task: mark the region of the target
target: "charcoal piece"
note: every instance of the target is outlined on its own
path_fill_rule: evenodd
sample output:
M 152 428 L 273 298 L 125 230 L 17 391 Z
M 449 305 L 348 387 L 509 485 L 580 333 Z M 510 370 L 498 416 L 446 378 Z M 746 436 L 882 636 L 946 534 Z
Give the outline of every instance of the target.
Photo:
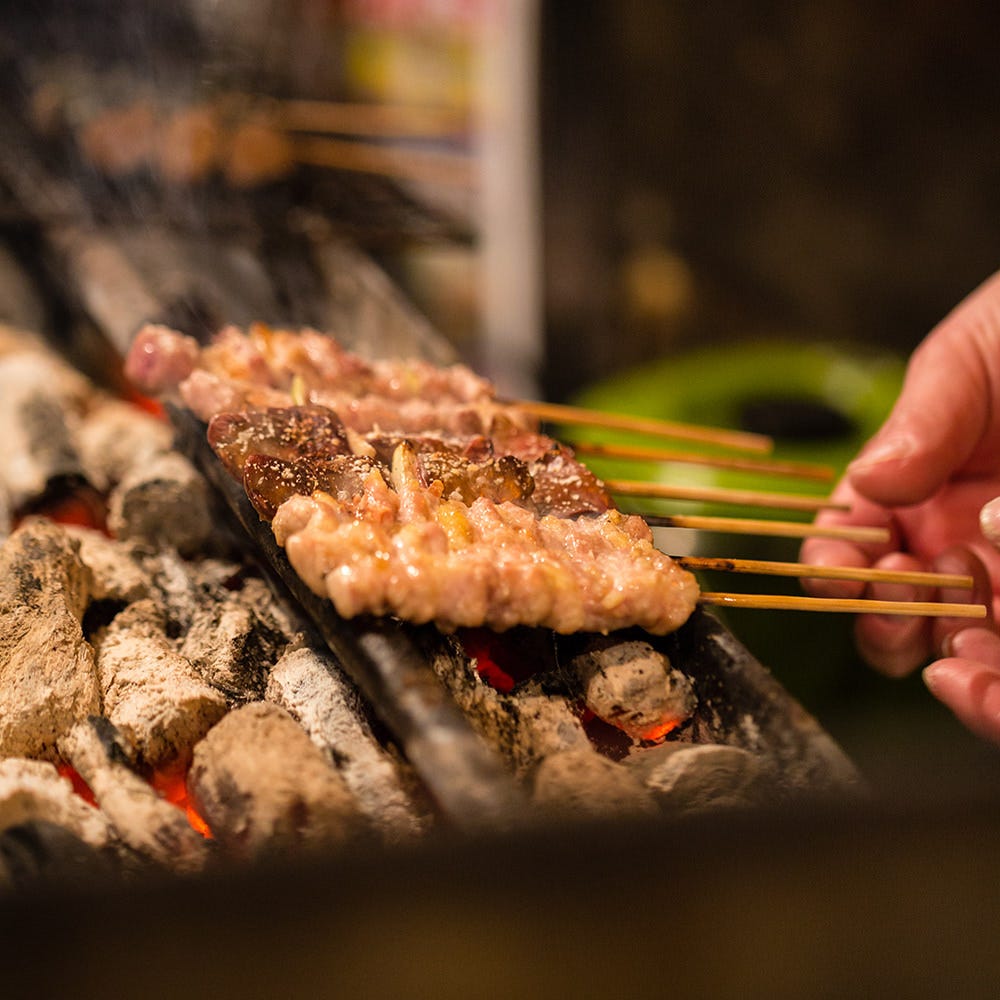
M 697 708 L 697 699 L 691 682 L 683 673 L 673 668 L 668 658 L 645 639 L 629 639 L 613 636 L 592 636 L 576 641 L 579 648 L 569 657 L 569 669 L 586 705 L 597 717 L 619 729 L 635 740 L 656 740 L 686 722 Z
M 60 749 L 86 783 L 120 840 L 139 857 L 167 869 L 179 872 L 194 872 L 203 868 L 210 855 L 209 841 L 193 829 L 183 811 L 160 797 L 149 783 L 132 770 L 128 762 L 131 748 L 110 722 L 104 719 L 92 718 L 78 724 L 60 742 Z
M 113 884 L 120 871 L 109 854 L 90 845 L 64 827 L 46 820 L 34 820 L 5 828 L 0 835 L 0 891 L 37 892 L 40 887 L 49 887 L 62 893 L 72 889 L 88 890 Z
M 517 774 L 523 774 L 553 753 L 575 748 L 587 748 L 590 744 L 577 713 L 564 695 L 546 692 L 536 681 L 529 681 L 512 694 L 504 694 L 487 684 L 466 657 L 453 647 L 432 657 L 434 669 L 457 704 L 463 709 L 473 726 L 508 762 Z
M 738 747 L 716 744 L 694 744 L 675 742 L 640 751 L 625 759 L 624 764 L 654 796 L 661 808 L 675 815 L 727 808 L 748 808 L 773 794 L 773 780 L 769 781 L 768 769 L 760 757 Z
M 657 812 L 653 799 L 640 781 L 622 765 L 601 755 L 589 747 L 580 746 L 552 754 L 539 764 L 533 775 L 533 795 L 535 803 L 566 817 L 617 817 L 651 815 Z
M 304 646 L 284 653 L 272 669 L 266 692 L 267 699 L 288 711 L 302 726 L 316 745 L 325 750 L 355 797 L 360 810 L 385 841 L 392 843 L 412 839 L 424 831 L 430 820 L 418 807 L 408 789 L 413 780 L 404 771 L 402 763 L 381 747 L 367 722 L 357 691 L 326 651 Z
M 145 542 L 157 548 L 172 547 L 182 554 L 192 555 L 205 550 L 214 533 L 214 522 L 208 488 L 203 479 L 187 459 L 176 453 L 158 455 L 127 473 L 109 496 L 108 527 L 120 539 Z
M 11 757 L 0 761 L 0 831 L 28 822 L 45 821 L 59 825 L 91 846 L 102 849 L 112 844 L 113 834 L 107 819 L 102 812 L 89 805 L 75 793 L 69 780 L 60 776 L 55 766 L 47 762 Z
M 84 637 L 81 625 L 92 585 L 91 573 L 80 558 L 77 544 L 64 529 L 40 518 L 24 522 L 0 547 L 0 756 L 56 757 L 55 741 L 76 721 L 99 711 L 100 696 L 93 650 Z
M 105 715 L 126 737 L 144 763 L 152 767 L 183 766 L 189 761 L 194 745 L 227 710 L 227 703 L 222 694 L 204 681 L 186 658 L 177 652 L 165 632 L 166 624 L 162 610 L 154 600 L 143 600 L 130 605 L 93 638 L 98 651 L 97 664 Z
M 115 540 L 96 530 L 68 525 L 65 529 L 68 535 L 78 544 L 80 558 L 90 571 L 92 579 L 90 601 L 114 601 L 130 603 L 153 595 L 152 576 L 148 569 L 137 559 L 132 546 Z
M 195 617 L 205 606 L 223 599 L 232 581 L 241 575 L 242 567 L 237 563 L 222 559 L 204 558 L 188 560 L 183 558 L 173 549 L 150 551 L 148 547 L 136 546 L 136 557 L 151 576 L 158 598 L 162 604 L 174 636 L 180 636 L 190 628 Z
M 233 711 L 220 722 L 196 748 L 187 786 L 200 815 L 204 817 L 222 848 L 228 855 L 245 859 L 289 851 L 314 851 L 346 842 L 360 833 L 364 827 L 356 804 L 343 779 L 292 716 L 274 704 L 254 703 Z
M 145 467 L 154 459 L 171 449 L 173 435 L 169 425 L 130 403 L 109 398 L 101 400 L 91 407 L 78 426 L 75 437 L 77 450 L 88 481 L 99 490 L 106 491 L 129 475 Z
M 261 699 L 266 685 L 268 672 L 287 642 L 287 638 L 273 618 L 265 613 L 259 614 L 247 599 L 247 592 L 256 588 L 248 586 L 242 591 L 226 594 L 217 600 L 207 601 L 194 612 L 180 647 L 182 654 L 188 658 L 205 681 L 234 701 L 244 702 Z
M 37 350 L 23 350 L 0 355 L 0 424 L 4 429 L 4 462 L 0 469 L 0 478 L 9 494 L 15 510 L 28 506 L 60 483 L 80 481 L 83 477 L 82 467 L 75 448 L 69 424 L 81 413 L 92 391 L 87 381 L 52 355 Z

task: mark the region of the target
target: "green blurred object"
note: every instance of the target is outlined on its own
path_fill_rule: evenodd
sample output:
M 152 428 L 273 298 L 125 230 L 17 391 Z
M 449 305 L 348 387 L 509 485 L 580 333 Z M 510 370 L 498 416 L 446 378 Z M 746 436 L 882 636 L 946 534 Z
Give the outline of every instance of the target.
M 587 388 L 574 402 L 582 406 L 709 426 L 758 430 L 775 437 L 775 458 L 827 464 L 839 472 L 882 423 L 899 391 L 906 363 L 898 356 L 819 343 L 775 339 L 701 350 L 662 359 Z M 647 478 L 795 492 L 826 492 L 826 487 L 781 476 L 750 474 L 674 463 L 668 466 L 594 459 L 594 470 L 608 478 Z M 650 444 L 650 438 L 579 430 L 577 439 Z M 694 446 L 676 445 L 681 450 L 697 450 Z
M 700 350 L 662 359 L 587 388 L 573 402 L 582 406 L 709 426 L 753 430 L 771 434 L 775 441 L 774 458 L 830 465 L 838 475 L 887 416 L 901 388 L 906 361 L 898 356 L 856 347 L 777 338 Z M 863 686 L 885 684 L 860 665 L 852 640 L 852 615 L 714 609 L 748 648 L 810 709 L 828 721 L 832 712 L 855 710 Z M 639 479 L 824 495 L 832 486 L 788 477 L 676 463 L 657 464 L 595 458 L 587 461 L 602 478 Z M 796 561 L 799 541 L 718 534 L 700 536 L 689 551 L 712 555 Z M 805 521 L 810 516 L 721 505 L 623 500 L 622 508 L 662 513 L 705 513 Z M 797 580 L 719 573 L 699 574 L 703 589 L 766 593 L 801 593 Z M 574 439 L 650 445 L 649 437 L 578 430 L 573 431 Z M 709 449 L 665 441 L 672 449 L 704 452 Z

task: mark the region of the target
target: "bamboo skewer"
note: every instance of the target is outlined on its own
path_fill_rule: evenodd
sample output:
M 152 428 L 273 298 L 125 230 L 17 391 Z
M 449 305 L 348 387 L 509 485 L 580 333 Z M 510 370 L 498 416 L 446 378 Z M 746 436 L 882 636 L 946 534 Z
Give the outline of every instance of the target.
M 324 138 L 304 138 L 294 141 L 294 158 L 298 163 L 377 175 L 398 179 L 471 189 L 476 183 L 476 166 L 468 155 L 395 148 L 352 140 Z
M 652 527 L 675 527 L 735 534 L 774 537 L 805 538 L 814 537 L 831 538 L 864 543 L 887 543 L 891 535 L 887 529 L 874 527 L 843 525 L 821 525 L 813 523 L 793 522 L 695 515 L 640 515 Z
M 614 479 L 603 482 L 611 493 L 623 496 L 693 501 L 779 509 L 794 511 L 849 510 L 849 505 L 833 502 L 829 498 L 797 494 L 786 494 L 753 490 L 703 486 L 697 486 Z
M 832 467 L 818 464 L 768 459 L 760 459 L 740 456 L 700 454 L 661 448 L 582 441 L 573 441 L 570 445 L 577 454 L 614 459 L 690 464 L 757 473 L 785 476 L 820 482 L 831 482 L 836 475 Z
M 443 139 L 465 134 L 469 127 L 469 115 L 456 109 L 397 105 L 390 105 L 298 99 L 278 102 L 277 117 L 282 127 L 291 132 L 311 132 L 374 137 L 387 139 L 402 138 Z
M 703 604 L 731 607 L 773 610 L 789 610 L 876 614 L 900 616 L 945 617 L 984 619 L 987 613 L 985 606 L 974 604 L 892 601 L 865 599 L 848 599 L 805 597 L 786 595 L 768 595 L 703 592 L 698 600 Z
M 827 579 L 863 582 L 879 582 L 965 589 L 972 589 L 974 582 L 972 576 L 921 571 L 912 571 L 857 567 L 830 566 L 751 559 L 736 559 L 717 557 L 675 556 L 672 560 L 687 570 L 707 570 L 788 577 L 803 579 Z
M 578 407 L 530 400 L 507 401 L 512 405 L 543 420 L 580 426 L 588 426 L 628 431 L 660 437 L 692 441 L 747 452 L 765 454 L 773 450 L 773 442 L 768 436 L 747 432 L 706 427 L 671 421 L 607 412 L 596 411 Z

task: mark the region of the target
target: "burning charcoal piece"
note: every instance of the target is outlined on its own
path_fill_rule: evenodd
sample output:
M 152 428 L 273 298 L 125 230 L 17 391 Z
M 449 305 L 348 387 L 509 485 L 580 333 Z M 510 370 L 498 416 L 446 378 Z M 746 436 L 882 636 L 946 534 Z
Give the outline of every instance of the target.
M 392 843 L 410 840 L 423 832 L 429 820 L 421 814 L 408 791 L 402 764 L 383 749 L 376 740 L 364 716 L 357 691 L 342 673 L 328 653 L 308 647 L 302 647 L 285 653 L 272 669 L 266 693 L 267 699 L 288 711 L 302 726 L 316 745 L 328 753 L 356 800 L 361 811 L 386 842 Z
M 8 492 L 15 511 L 39 498 L 55 483 L 82 479 L 82 467 L 67 423 L 81 412 L 92 391 L 85 380 L 51 355 L 39 351 L 26 350 L 0 355 L 0 424 L 4 429 L 4 461 L 0 468 L 0 481 Z
M 55 766 L 49 762 L 12 758 L 0 761 L 0 831 L 26 822 L 41 821 L 54 823 L 64 828 L 91 846 L 100 849 L 108 847 L 113 839 L 111 828 L 105 815 L 76 795 L 69 780 L 60 776 Z
M 183 811 L 160 797 L 149 783 L 133 771 L 128 764 L 130 749 L 111 723 L 104 719 L 92 718 L 75 726 L 60 743 L 60 750 L 84 780 L 121 841 L 140 857 L 162 867 L 179 872 L 191 872 L 201 870 L 209 856 L 209 842 L 193 829 Z
M 476 731 L 501 753 L 518 774 L 523 774 L 553 753 L 574 748 L 590 748 L 589 740 L 576 713 L 563 695 L 545 693 L 537 683 L 529 681 L 514 694 L 503 694 L 487 684 L 464 656 L 454 653 L 434 656 L 434 669 L 458 705 L 465 712 Z
M 187 786 L 197 809 L 226 853 L 244 860 L 285 851 L 317 850 L 342 843 L 360 833 L 363 825 L 356 804 L 345 783 L 323 753 L 285 710 L 267 703 L 255 703 L 229 713 L 196 748 Z
M 153 600 L 141 600 L 127 607 L 94 639 L 98 650 L 97 663 L 105 715 L 126 737 L 144 763 L 152 767 L 182 766 L 189 760 L 194 745 L 226 711 L 227 703 L 222 694 L 207 684 L 167 638 L 162 610 Z
M 244 702 L 260 699 L 263 695 L 268 671 L 286 644 L 287 638 L 271 615 L 259 614 L 248 601 L 245 590 L 225 594 L 219 598 L 206 600 L 194 612 L 180 648 L 202 678 L 233 701 Z
M 685 814 L 725 808 L 747 808 L 759 802 L 769 785 L 773 794 L 773 783 L 767 782 L 767 771 L 760 758 L 738 747 L 716 744 L 667 743 L 661 746 L 641 751 L 626 759 L 625 765 L 645 786 L 664 810 L 672 814 Z
M 91 574 L 79 557 L 78 546 L 62 528 L 41 519 L 28 520 L 8 538 L 0 550 L 0 756 L 54 757 L 56 739 L 78 720 L 99 711 L 100 694 L 92 649 L 84 639 L 81 622 L 90 596 Z
M 672 667 L 668 658 L 645 640 L 624 640 L 620 637 L 593 636 L 585 638 L 581 648 L 570 658 L 570 668 L 581 689 L 584 703 L 600 719 L 619 729 L 633 739 L 647 741 L 658 740 L 690 718 L 697 707 L 697 699 L 692 685 L 687 676 Z
M 117 537 L 124 540 L 142 541 L 159 548 L 170 546 L 187 555 L 203 551 L 213 535 L 214 525 L 208 488 L 204 480 L 187 459 L 175 452 L 158 456 L 126 475 L 109 497 L 108 526 Z
M 605 757 L 588 747 L 579 747 L 553 754 L 540 763 L 533 776 L 533 799 L 539 805 L 569 817 L 608 817 L 650 815 L 657 811 L 652 797 L 639 780 L 622 765 Z
M 78 453 L 89 482 L 99 490 L 106 491 L 128 476 L 145 467 L 158 456 L 171 450 L 173 436 L 169 425 L 129 403 L 107 398 L 92 407 L 81 422 L 75 437 Z

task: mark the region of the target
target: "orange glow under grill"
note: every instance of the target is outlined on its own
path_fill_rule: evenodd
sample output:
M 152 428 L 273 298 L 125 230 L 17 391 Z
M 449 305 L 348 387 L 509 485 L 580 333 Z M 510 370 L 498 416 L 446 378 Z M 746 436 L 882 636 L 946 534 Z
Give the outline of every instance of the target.
M 152 777 L 150 782 L 154 789 L 165 799 L 179 808 L 183 809 L 192 828 L 207 838 L 212 836 L 209 826 L 197 812 L 188 795 L 184 774 L 175 772 L 156 772 Z

